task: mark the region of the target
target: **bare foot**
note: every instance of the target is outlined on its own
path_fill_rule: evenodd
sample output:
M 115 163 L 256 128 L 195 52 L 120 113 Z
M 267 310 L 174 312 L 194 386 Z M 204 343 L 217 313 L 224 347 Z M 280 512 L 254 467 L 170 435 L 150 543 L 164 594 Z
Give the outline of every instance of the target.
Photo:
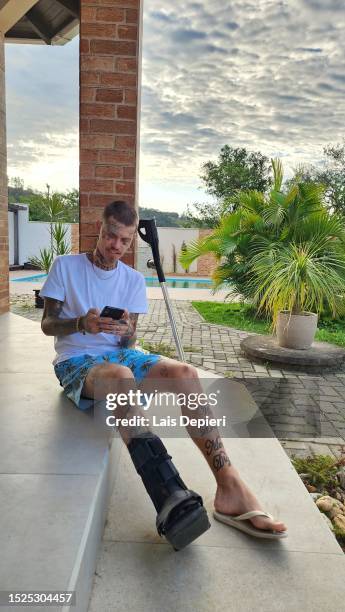
M 218 484 L 214 503 L 215 511 L 222 513 L 237 516 L 252 510 L 264 510 L 258 500 L 239 476 L 237 476 L 230 483 Z M 258 516 L 249 519 L 256 528 L 261 529 L 277 531 L 282 532 L 287 530 L 286 526 L 283 522 L 279 522 L 268 518 Z

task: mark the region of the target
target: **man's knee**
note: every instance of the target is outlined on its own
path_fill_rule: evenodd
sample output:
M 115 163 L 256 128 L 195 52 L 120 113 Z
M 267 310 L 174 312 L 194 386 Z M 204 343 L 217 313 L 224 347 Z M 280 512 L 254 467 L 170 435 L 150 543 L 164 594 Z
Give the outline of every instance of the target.
M 87 397 L 93 397 L 97 394 L 97 397 L 106 393 L 113 389 L 114 384 L 123 386 L 123 381 L 127 381 L 126 386 L 134 379 L 133 374 L 130 369 L 123 365 L 108 363 L 99 364 L 91 368 L 88 373 L 83 384 L 82 393 Z
M 103 384 L 107 386 L 113 381 L 117 381 L 128 380 L 133 379 L 133 374 L 129 368 L 125 366 L 111 363 L 104 363 L 93 367 L 90 371 L 85 381 L 87 389 L 91 384 L 93 388 L 96 385 L 101 388 Z
M 132 371 L 127 367 L 119 364 L 109 363 L 104 364 L 100 365 L 98 372 L 99 377 L 107 380 L 116 378 L 119 379 L 132 379 L 133 375 Z
M 167 375 L 175 378 L 188 379 L 193 379 L 198 378 L 198 374 L 196 368 L 190 364 L 182 362 L 175 361 L 171 361 L 167 366 Z

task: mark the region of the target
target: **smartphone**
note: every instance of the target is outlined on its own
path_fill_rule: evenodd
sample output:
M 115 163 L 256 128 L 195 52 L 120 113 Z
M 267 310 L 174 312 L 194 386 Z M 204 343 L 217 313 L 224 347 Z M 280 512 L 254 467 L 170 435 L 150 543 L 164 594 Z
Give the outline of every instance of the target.
M 124 313 L 124 309 L 117 308 L 115 307 L 105 306 L 102 311 L 100 315 L 102 317 L 109 317 L 113 319 L 114 320 L 120 320 Z

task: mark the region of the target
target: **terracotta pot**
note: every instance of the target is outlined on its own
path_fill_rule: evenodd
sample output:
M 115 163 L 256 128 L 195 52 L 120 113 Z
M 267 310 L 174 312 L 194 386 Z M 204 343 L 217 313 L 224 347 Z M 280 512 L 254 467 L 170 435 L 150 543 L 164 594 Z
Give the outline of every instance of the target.
M 310 348 L 313 342 L 317 327 L 317 322 L 318 318 L 317 314 L 310 312 L 303 312 L 299 314 L 293 314 L 289 311 L 282 311 L 278 314 L 277 323 L 277 341 L 279 346 L 292 349 L 303 350 Z

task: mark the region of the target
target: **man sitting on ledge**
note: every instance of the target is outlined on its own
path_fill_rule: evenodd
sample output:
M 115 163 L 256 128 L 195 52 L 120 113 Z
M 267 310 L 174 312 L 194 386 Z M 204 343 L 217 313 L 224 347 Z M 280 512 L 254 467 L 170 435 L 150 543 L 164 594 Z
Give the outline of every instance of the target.
M 190 389 L 202 391 L 197 372 L 192 365 L 152 354 L 146 354 L 134 348 L 138 315 L 148 311 L 145 280 L 141 274 L 120 261 L 130 247 L 137 229 L 138 218 L 135 210 L 127 202 L 115 201 L 105 207 L 95 250 L 87 253 L 60 256 L 56 258 L 40 294 L 44 299 L 44 309 L 41 326 L 43 333 L 55 337 L 56 356 L 53 362 L 55 373 L 66 394 L 78 408 L 82 408 L 83 398 L 94 398 L 96 386 L 102 385 L 110 392 L 115 381 L 123 381 L 125 386 L 148 384 L 150 380 L 159 380 L 162 389 L 172 390 L 178 381 L 178 389 L 187 395 Z M 125 429 L 119 428 L 121 435 L 129 450 L 131 457 L 158 512 L 157 527 L 178 550 L 200 535 L 209 525 L 202 512 L 202 498 L 185 486 L 159 438 L 147 431 L 132 438 Z M 215 518 L 258 537 L 280 538 L 286 536 L 286 526 L 266 513 L 230 461 L 216 427 L 208 427 L 202 435 L 194 436 L 193 440 L 204 456 L 216 480 L 217 488 L 214 502 Z M 104 305 L 125 309 L 121 321 L 99 316 Z

